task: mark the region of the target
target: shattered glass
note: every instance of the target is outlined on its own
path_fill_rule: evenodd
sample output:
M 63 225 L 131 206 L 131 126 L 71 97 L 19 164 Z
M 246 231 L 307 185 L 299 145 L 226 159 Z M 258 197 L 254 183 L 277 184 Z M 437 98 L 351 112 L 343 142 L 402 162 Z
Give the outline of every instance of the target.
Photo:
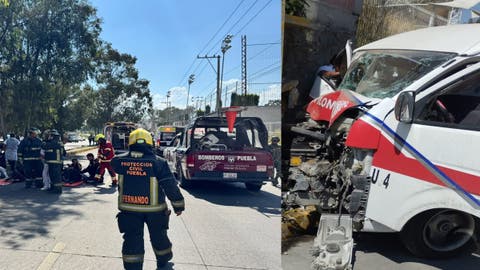
M 390 50 L 374 50 L 359 52 L 340 85 L 338 89 L 347 90 L 351 90 L 371 98 L 387 98 L 392 97 L 420 78 L 440 65 L 453 58 L 455 54 L 451 53 L 424 51 Z

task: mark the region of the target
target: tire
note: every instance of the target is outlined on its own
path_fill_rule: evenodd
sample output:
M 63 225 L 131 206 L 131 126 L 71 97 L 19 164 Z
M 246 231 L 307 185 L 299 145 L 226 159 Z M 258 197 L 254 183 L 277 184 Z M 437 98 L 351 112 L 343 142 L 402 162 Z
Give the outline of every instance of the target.
M 187 189 L 185 188 L 190 188 L 192 185 L 191 181 L 185 178 L 181 169 L 182 168 L 177 167 L 177 174 L 178 180 L 180 184 L 181 187 Z
M 259 183 L 255 182 L 257 183 L 245 183 L 246 189 L 252 191 L 259 191 L 261 188 L 263 184 L 261 182 Z
M 444 258 L 451 257 L 463 252 L 472 245 L 475 231 L 478 230 L 474 217 L 466 213 L 454 210 L 445 209 L 443 210 L 432 210 L 424 212 L 414 217 L 405 225 L 400 234 L 404 246 L 413 254 L 419 257 L 430 258 Z

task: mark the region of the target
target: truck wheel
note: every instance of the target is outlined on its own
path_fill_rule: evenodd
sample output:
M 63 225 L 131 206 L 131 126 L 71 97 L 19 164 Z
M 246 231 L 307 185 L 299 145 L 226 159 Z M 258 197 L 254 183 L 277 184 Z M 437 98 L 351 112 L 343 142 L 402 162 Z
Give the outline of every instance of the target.
M 177 168 L 177 175 L 179 183 L 182 188 L 187 188 L 191 187 L 191 181 L 185 178 L 181 169 L 179 168 Z
M 433 258 L 442 258 L 454 256 L 466 250 L 472 244 L 474 235 L 476 228 L 474 218 L 469 214 L 453 210 L 430 210 L 416 216 L 405 225 L 401 232 L 401 239 L 406 248 L 413 254 L 420 257 Z
M 260 183 L 245 183 L 246 189 L 252 191 L 259 191 L 261 189 L 262 185 L 261 181 Z

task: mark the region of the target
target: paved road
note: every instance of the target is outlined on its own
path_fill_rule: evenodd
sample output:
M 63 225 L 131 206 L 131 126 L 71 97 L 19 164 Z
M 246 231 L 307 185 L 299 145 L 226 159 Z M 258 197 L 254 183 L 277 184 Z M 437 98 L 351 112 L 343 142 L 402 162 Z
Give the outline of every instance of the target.
M 354 264 L 353 270 L 451 270 L 476 270 L 480 269 L 480 250 L 474 251 L 468 254 L 455 258 L 440 260 L 426 260 L 413 257 L 402 245 L 397 234 L 385 234 L 363 233 L 355 235 L 355 242 L 357 243 L 355 247 Z M 298 237 L 287 242 L 283 243 L 282 264 L 283 270 L 311 270 L 310 265 L 314 258 L 309 254 L 313 244 L 314 236 L 307 235 Z
M 105 185 L 97 187 L 83 186 L 78 188 L 64 189 L 64 193 L 60 196 L 44 193 L 39 190 L 24 190 L 22 184 L 13 184 L 6 186 L 0 186 L 0 269 L 17 270 L 32 269 L 36 270 L 61 269 L 121 269 L 121 236 L 118 231 L 115 218 L 116 212 L 116 190 Z M 270 185 L 265 185 L 260 193 L 254 193 L 246 190 L 243 186 L 235 184 L 212 184 L 198 186 L 190 190 L 182 190 L 185 197 L 187 210 L 181 217 L 171 217 L 169 235 L 174 245 L 173 249 L 174 255 L 173 262 L 166 269 L 280 269 L 280 190 Z M 155 269 L 155 260 L 146 234 L 146 252 L 144 269 Z M 106 183 L 111 182 L 107 176 Z M 79 157 L 86 155 L 82 152 Z

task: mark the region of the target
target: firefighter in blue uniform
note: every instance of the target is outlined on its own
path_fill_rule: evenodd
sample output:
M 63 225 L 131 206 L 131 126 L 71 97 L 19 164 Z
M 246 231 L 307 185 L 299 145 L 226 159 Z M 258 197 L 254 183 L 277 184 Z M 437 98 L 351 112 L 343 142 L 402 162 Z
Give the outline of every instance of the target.
M 63 159 L 66 154 L 63 144 L 60 140 L 60 134 L 56 129 L 52 129 L 49 135 L 47 140 L 42 147 L 45 153 L 45 161 L 48 165 L 48 171 L 51 181 L 51 187 L 48 191 L 52 193 L 61 194 L 62 192 L 62 177 Z
M 23 162 L 24 171 L 26 179 L 25 182 L 25 188 L 31 188 L 34 183 L 35 187 L 39 188 L 43 187 L 42 175 L 43 167 L 40 151 L 41 151 L 42 141 L 37 137 L 39 130 L 35 128 L 29 128 L 29 136 L 23 139 L 20 144 L 18 150 L 18 158 L 21 164 Z
M 153 151 L 153 140 L 149 131 L 139 128 L 129 134 L 129 152 L 115 157 L 112 161 L 112 166 L 118 174 L 118 187 L 119 191 L 118 206 L 120 212 L 117 216 L 119 229 L 123 236 L 122 256 L 125 269 L 130 270 L 142 269 L 144 254 L 144 243 L 143 236 L 145 222 L 147 224 L 153 249 L 156 256 L 158 269 L 165 266 L 172 257 L 172 245 L 168 238 L 167 233 L 170 212 L 165 201 L 165 195 L 168 197 L 177 216 L 184 211 L 184 199 L 170 170 L 165 160 L 155 155 Z

